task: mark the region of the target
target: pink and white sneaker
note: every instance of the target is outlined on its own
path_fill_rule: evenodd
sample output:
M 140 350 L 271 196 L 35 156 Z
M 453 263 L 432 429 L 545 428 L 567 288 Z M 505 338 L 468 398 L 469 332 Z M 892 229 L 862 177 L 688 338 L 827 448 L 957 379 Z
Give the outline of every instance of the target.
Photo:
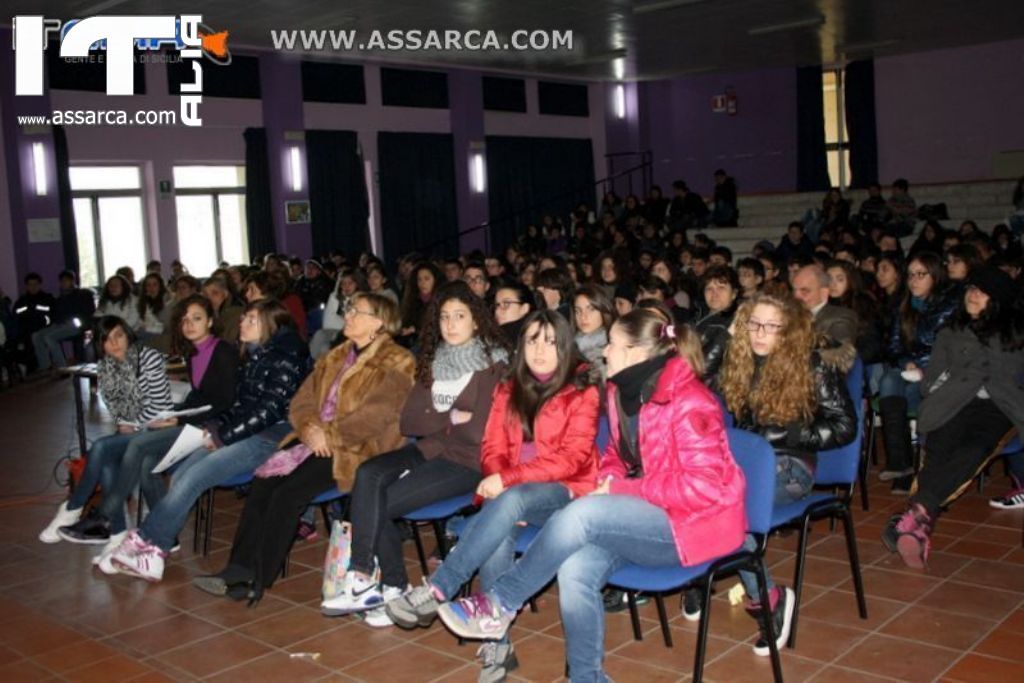
M 144 579 L 151 582 L 159 582 L 162 578 L 164 568 L 166 553 L 156 546 L 145 541 L 136 531 L 132 531 L 121 545 L 113 554 L 110 559 L 110 563 L 121 573 Z

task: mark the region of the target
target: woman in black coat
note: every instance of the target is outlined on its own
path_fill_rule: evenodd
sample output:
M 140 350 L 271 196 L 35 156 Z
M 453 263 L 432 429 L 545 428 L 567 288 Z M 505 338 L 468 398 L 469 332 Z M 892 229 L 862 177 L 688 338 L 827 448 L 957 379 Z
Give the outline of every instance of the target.
M 972 480 L 987 463 L 996 446 L 1012 427 L 1024 434 L 1024 326 L 1018 291 L 1009 276 L 994 267 L 984 266 L 971 273 L 966 291 L 951 323 L 939 333 L 922 382 L 923 399 L 920 407 L 918 429 L 925 435 L 924 462 L 916 478 L 907 511 L 893 517 L 883 533 L 883 541 L 892 552 L 899 552 L 906 564 L 914 568 L 925 568 L 930 548 L 930 538 L 939 513 L 965 491 Z

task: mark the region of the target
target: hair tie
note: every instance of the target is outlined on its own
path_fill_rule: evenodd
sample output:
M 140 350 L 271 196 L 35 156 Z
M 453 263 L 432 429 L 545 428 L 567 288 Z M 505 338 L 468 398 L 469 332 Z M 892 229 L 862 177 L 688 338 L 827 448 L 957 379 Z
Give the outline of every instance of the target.
M 676 335 L 674 325 L 670 324 L 663 326 L 662 337 L 667 337 L 671 339 L 675 339 Z

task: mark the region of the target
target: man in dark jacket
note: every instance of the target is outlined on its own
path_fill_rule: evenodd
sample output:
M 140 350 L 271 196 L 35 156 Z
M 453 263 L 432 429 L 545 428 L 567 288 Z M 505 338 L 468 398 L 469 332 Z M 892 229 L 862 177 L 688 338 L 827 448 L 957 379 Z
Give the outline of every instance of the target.
M 39 371 L 45 371 L 53 367 L 62 367 L 66 365 L 66 360 L 61 342 L 78 337 L 84 330 L 89 328 L 95 309 L 95 301 L 92 291 L 78 287 L 76 274 L 68 269 L 59 274 L 59 293 L 50 313 L 51 324 L 35 332 L 31 338 Z
M 37 360 L 32 348 L 32 338 L 34 333 L 50 325 L 55 299 L 51 294 L 42 290 L 43 278 L 37 273 L 31 272 L 24 277 L 25 293 L 16 300 L 13 311 L 16 322 L 17 335 L 14 339 L 13 344 L 18 361 L 32 371 L 36 368 Z
M 701 196 L 690 190 L 685 182 L 677 179 L 673 184 L 674 195 L 669 208 L 669 225 L 674 230 L 685 230 L 689 228 L 706 226 L 709 211 Z
M 325 304 L 333 289 L 333 282 L 324 274 L 322 265 L 314 259 L 308 259 L 305 264 L 303 275 L 296 281 L 295 290 L 301 300 L 305 310 L 309 311 Z
M 728 176 L 724 170 L 719 169 L 714 172 L 715 185 L 713 199 L 713 209 L 711 222 L 718 227 L 734 227 L 738 225 L 739 212 L 738 208 L 737 187 L 734 179 Z

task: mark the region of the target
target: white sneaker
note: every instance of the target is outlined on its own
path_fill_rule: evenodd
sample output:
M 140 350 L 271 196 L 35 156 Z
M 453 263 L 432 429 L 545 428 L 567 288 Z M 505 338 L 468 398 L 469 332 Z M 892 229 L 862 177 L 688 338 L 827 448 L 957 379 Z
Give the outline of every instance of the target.
M 67 509 L 68 502 L 66 501 L 60 505 L 54 518 L 44 530 L 37 536 L 42 543 L 53 544 L 58 542 L 62 539 L 58 533 L 58 529 L 63 526 L 68 526 L 74 524 L 79 521 L 82 513 L 82 509 L 72 510 Z
M 342 616 L 358 612 L 368 611 L 384 604 L 384 598 L 378 583 L 371 579 L 356 576 L 350 572 L 346 576 L 343 588 L 340 594 L 321 603 L 321 613 L 326 616 Z
M 118 572 L 144 579 L 151 582 L 159 582 L 162 578 L 166 554 L 159 548 L 147 542 L 136 531 L 132 531 L 125 540 L 112 555 L 111 564 Z
M 100 569 L 104 574 L 111 575 L 119 573 L 116 567 L 112 564 L 111 560 L 114 553 L 120 546 L 122 542 L 127 538 L 128 530 L 117 534 L 112 534 L 107 543 L 103 548 L 101 552 L 92 559 L 92 564 Z
M 383 586 L 382 593 L 384 603 L 377 607 L 365 612 L 357 613 L 356 616 L 363 619 L 367 625 L 376 628 L 386 628 L 394 625 L 394 623 L 387 613 L 386 608 L 386 604 L 400 598 L 406 594 L 411 588 L 407 586 L 404 590 L 398 587 L 392 586 Z

